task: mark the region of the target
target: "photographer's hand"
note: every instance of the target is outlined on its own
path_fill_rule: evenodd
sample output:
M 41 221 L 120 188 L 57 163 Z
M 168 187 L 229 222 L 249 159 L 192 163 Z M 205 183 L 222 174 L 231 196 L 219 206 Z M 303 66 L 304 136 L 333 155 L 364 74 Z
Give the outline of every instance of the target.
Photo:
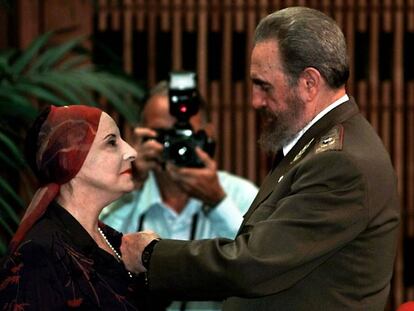
M 134 143 L 134 147 L 137 152 L 137 156 L 134 162 L 134 164 L 138 174 L 138 182 L 144 182 L 148 176 L 149 170 L 156 170 L 161 168 L 160 164 L 161 162 L 163 147 L 161 144 L 154 139 L 147 139 L 149 138 L 157 136 L 157 132 L 149 128 L 138 127 L 134 129 L 135 140 Z
M 220 184 L 217 172 L 217 164 L 209 155 L 198 147 L 196 147 L 196 153 L 205 166 L 202 168 L 194 168 L 178 167 L 171 164 L 167 164 L 167 169 L 172 179 L 176 181 L 178 185 L 192 197 L 199 199 L 204 203 L 211 206 L 214 206 L 220 202 L 226 195 L 226 194 Z

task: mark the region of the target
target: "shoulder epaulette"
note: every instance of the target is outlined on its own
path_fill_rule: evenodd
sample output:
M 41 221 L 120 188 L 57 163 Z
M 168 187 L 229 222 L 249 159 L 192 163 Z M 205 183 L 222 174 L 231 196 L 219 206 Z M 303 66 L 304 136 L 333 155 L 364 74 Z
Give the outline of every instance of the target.
M 339 151 L 337 150 L 342 150 L 343 146 L 343 135 L 344 130 L 343 125 L 339 124 L 330 129 L 328 133 L 322 136 L 316 144 L 315 153 L 326 152 L 324 151 L 334 150 Z

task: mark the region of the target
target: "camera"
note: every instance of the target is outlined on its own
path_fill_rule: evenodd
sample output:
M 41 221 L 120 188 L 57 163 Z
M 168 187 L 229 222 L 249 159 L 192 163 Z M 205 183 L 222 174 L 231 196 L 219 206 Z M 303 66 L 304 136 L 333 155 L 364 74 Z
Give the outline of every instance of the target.
M 157 136 L 156 140 L 160 142 L 164 146 L 163 157 L 164 161 L 169 161 L 178 166 L 185 167 L 203 167 L 204 165 L 195 152 L 195 147 L 199 147 L 213 157 L 215 148 L 215 143 L 213 139 L 209 138 L 204 130 L 194 131 L 189 121 L 191 117 L 199 112 L 201 100 L 197 89 L 196 76 L 195 72 L 170 72 L 169 87 L 169 113 L 177 119 L 172 129 L 157 129 Z

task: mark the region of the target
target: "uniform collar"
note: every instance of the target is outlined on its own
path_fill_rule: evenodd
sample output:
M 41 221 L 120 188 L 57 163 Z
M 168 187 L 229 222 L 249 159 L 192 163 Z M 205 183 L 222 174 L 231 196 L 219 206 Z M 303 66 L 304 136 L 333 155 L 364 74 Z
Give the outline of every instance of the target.
M 283 147 L 283 154 L 286 156 L 289 152 L 310 127 L 332 110 L 341 104 L 350 100 L 347 94 L 345 94 L 327 107 L 314 117 L 297 135 L 288 143 L 284 146 Z
M 298 163 L 304 158 L 307 152 L 312 149 L 312 145 L 325 133 L 334 126 L 341 123 L 359 113 L 359 110 L 353 98 L 351 98 L 345 103 L 347 104 L 340 105 L 330 111 L 309 128 L 300 138 L 290 151 L 281 161 L 275 169 L 269 172 L 269 173 L 263 182 L 257 195 L 244 217 L 244 220 L 240 228 L 241 228 L 238 234 L 242 233 L 245 228 L 242 227 L 246 223 L 250 216 L 256 209 L 272 192 L 275 188 L 275 184 L 279 183 L 283 178 L 284 174 L 292 167 Z M 302 152 L 302 154 L 297 161 L 296 159 L 297 155 Z

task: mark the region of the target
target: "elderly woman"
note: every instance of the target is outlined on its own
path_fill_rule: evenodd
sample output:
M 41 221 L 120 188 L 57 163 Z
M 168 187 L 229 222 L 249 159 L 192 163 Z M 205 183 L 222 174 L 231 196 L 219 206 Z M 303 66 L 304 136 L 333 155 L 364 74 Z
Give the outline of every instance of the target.
M 98 216 L 103 208 L 123 194 L 132 190 L 134 186 L 131 174 L 131 163 L 136 157 L 136 151 L 120 137 L 119 129 L 112 118 L 100 109 L 78 105 L 62 107 L 50 107 L 40 114 L 29 133 L 27 141 L 27 157 L 41 186 L 34 196 L 9 247 L 9 253 L 3 261 L 0 274 L 0 310 L 64 310 L 70 308 L 79 308 L 83 310 L 138 310 L 131 296 L 137 297 L 132 288 L 135 277 L 125 269 L 120 253 L 121 234 L 98 221 Z

